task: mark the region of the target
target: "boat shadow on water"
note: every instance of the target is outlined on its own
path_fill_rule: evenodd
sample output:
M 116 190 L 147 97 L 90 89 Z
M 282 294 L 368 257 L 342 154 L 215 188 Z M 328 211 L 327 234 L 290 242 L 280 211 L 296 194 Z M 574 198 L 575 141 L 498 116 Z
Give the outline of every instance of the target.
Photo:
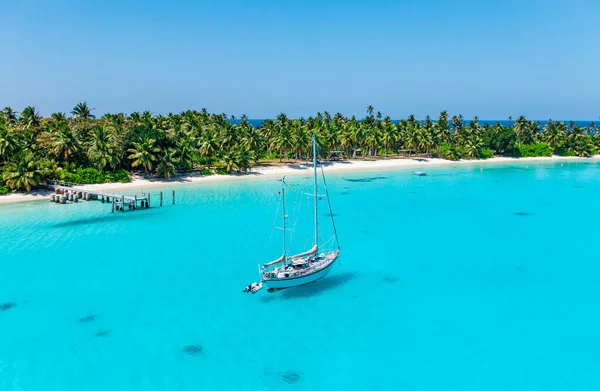
M 261 296 L 261 301 L 266 302 L 270 302 L 279 299 L 287 300 L 312 297 L 338 288 L 350 282 L 358 277 L 357 273 L 347 272 L 343 273 L 327 276 L 315 282 L 295 287 L 289 288 L 270 294 L 267 296 Z

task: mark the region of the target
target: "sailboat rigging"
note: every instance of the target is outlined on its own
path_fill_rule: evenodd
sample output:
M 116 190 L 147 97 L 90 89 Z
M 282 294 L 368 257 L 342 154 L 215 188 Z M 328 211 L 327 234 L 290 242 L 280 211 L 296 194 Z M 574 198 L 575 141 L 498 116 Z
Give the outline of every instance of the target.
M 285 193 L 286 189 L 285 178 L 280 181 L 284 183 L 279 194 L 282 198 L 282 207 L 283 253 L 280 257 L 270 262 L 259 265 L 260 280 L 245 287 L 243 292 L 257 293 L 265 284 L 270 292 L 311 283 L 325 277 L 329 272 L 332 266 L 338 258 L 340 253 L 340 248 L 325 179 L 324 171 L 321 166 L 323 182 L 334 232 L 335 246 L 333 250 L 320 252 L 318 216 L 318 201 L 320 197 L 317 193 L 317 145 L 316 136 L 313 134 L 313 199 L 314 227 L 312 247 L 304 252 L 290 256 L 287 255 L 286 242 L 286 224 Z

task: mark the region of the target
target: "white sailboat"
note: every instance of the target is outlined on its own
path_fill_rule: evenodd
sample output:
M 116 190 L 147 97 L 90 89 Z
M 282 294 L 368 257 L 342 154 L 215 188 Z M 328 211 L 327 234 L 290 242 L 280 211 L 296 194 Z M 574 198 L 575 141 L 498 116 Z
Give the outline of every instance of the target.
M 285 183 L 280 194 L 282 198 L 283 232 L 283 252 L 282 256 L 270 262 L 259 265 L 260 281 L 249 285 L 245 288 L 243 292 L 255 293 L 265 285 L 272 291 L 298 286 L 310 283 L 320 279 L 327 275 L 340 254 L 340 249 L 330 204 L 323 170 L 323 181 L 333 226 L 335 246 L 333 250 L 320 252 L 318 214 L 317 173 L 317 149 L 316 136 L 313 135 L 313 163 L 314 187 L 313 191 L 314 205 L 314 231 L 312 247 L 304 252 L 290 256 L 286 254 L 286 222 L 285 199 Z

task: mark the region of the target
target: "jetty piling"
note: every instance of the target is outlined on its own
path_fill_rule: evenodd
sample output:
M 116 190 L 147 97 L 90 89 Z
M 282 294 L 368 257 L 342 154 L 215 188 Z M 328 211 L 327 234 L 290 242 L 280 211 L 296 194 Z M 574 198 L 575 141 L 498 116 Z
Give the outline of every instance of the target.
M 54 181 L 53 184 L 46 185 L 49 189 L 53 190 L 53 194 L 51 194 L 49 200 L 56 203 L 65 204 L 69 201 L 76 202 L 81 198 L 88 201 L 96 200 L 102 203 L 111 203 L 111 212 L 117 211 L 125 211 L 126 207 L 131 210 L 137 210 L 139 205 L 143 208 L 149 208 L 149 196 L 141 195 L 127 196 L 123 195 L 113 194 L 91 188 L 69 183 Z
M 78 202 L 79 198 L 88 201 L 96 200 L 104 204 L 106 203 L 111 204 L 111 212 L 120 211 L 143 209 L 150 209 L 151 201 L 151 194 L 145 194 L 129 196 L 118 194 L 113 194 L 102 191 L 98 191 L 97 188 L 84 186 L 56 181 L 45 186 L 54 191 L 49 197 L 49 201 L 64 204 L 71 202 Z M 159 191 L 159 204 L 162 208 L 163 202 L 163 191 Z M 171 191 L 172 199 L 172 205 L 175 205 L 176 198 L 174 190 Z

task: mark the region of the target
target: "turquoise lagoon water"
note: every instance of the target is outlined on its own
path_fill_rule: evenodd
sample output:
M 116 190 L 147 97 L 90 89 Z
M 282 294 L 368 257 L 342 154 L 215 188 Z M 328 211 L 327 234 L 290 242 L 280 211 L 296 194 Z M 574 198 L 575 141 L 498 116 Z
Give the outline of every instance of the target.
M 427 177 L 415 177 L 407 170 L 328 175 L 328 183 L 342 247 L 340 262 L 328 277 L 312 285 L 270 294 L 264 290 L 253 296 L 240 293 L 243 286 L 257 279 L 257 264 L 279 256 L 281 231 L 275 231 L 279 183 L 270 178 L 177 188 L 177 203 L 142 211 L 110 214 L 109 206 L 97 202 L 61 205 L 46 202 L 0 205 L 0 390 L 576 390 L 600 390 L 600 298 L 598 240 L 600 165 L 591 162 L 429 168 Z M 310 239 L 310 219 L 291 217 L 296 212 L 309 216 L 310 204 L 302 193 L 310 190 L 310 179 L 303 174 L 288 177 L 290 223 L 296 226 L 291 250 L 301 250 Z M 324 238 L 331 234 L 327 213 L 321 212 Z

